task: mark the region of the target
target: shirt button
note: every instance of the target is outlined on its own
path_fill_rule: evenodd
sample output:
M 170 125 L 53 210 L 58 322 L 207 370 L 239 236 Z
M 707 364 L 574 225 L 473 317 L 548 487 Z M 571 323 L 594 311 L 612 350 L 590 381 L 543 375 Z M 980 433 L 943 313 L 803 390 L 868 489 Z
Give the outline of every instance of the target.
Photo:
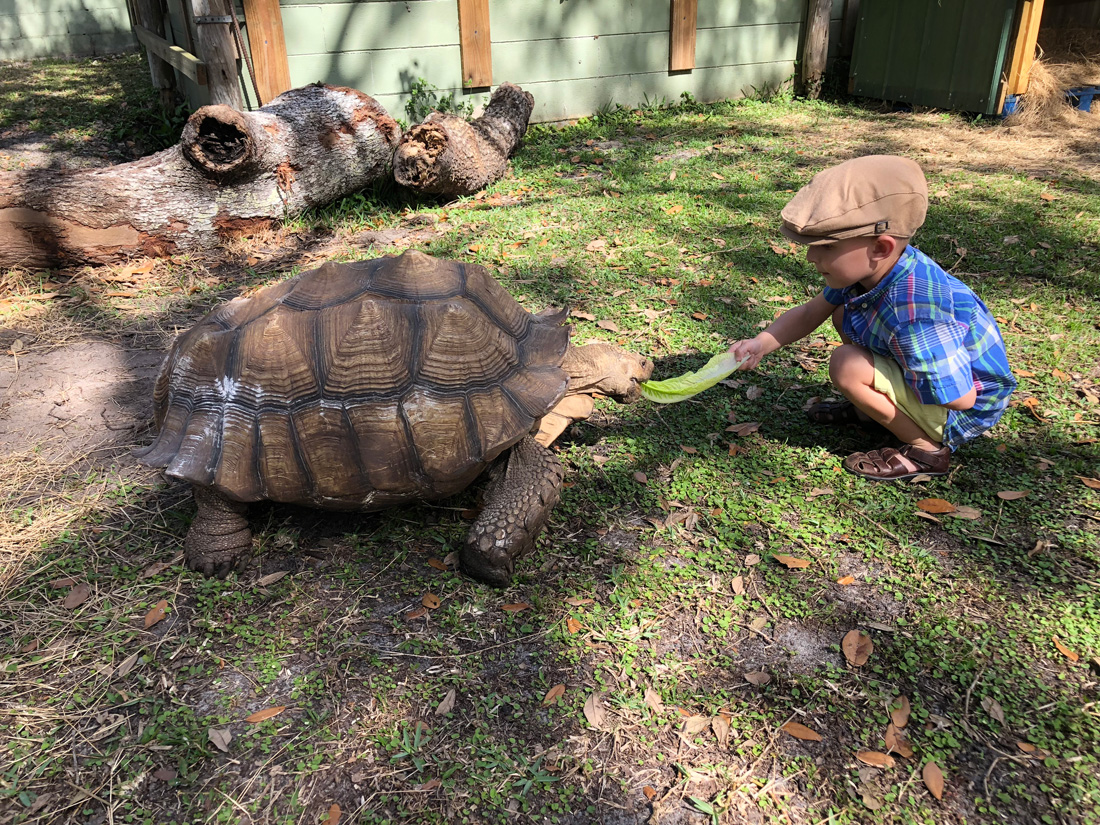
M 860 305 L 861 308 L 866 309 L 868 306 L 869 305 L 865 302 Z

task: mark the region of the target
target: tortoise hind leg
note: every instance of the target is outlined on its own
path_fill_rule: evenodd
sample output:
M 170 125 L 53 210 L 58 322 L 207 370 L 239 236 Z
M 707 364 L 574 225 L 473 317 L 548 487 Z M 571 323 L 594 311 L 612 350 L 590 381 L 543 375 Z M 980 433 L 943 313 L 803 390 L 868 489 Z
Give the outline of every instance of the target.
M 462 567 L 470 576 L 496 586 L 507 586 L 514 572 L 514 560 L 528 552 L 545 525 L 551 510 L 558 500 L 564 476 L 562 465 L 554 455 L 531 437 L 526 437 L 512 448 L 507 458 L 506 468 L 498 469 L 485 496 L 485 507 L 472 527 L 461 555 Z
M 195 485 L 193 491 L 198 510 L 184 542 L 184 560 L 189 568 L 205 575 L 223 578 L 233 569 L 240 569 L 247 560 L 251 545 L 252 536 L 246 517 L 247 505 L 227 498 L 209 488 Z

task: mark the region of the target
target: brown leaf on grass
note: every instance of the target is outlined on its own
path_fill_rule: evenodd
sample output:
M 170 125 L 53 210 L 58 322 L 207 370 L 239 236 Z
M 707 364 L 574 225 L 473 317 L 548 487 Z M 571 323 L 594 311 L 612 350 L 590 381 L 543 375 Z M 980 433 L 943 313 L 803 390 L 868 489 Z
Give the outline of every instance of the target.
M 852 575 L 847 575 L 837 580 L 836 583 L 840 585 L 845 586 L 851 585 L 856 583 L 856 579 Z
M 907 697 L 903 695 L 894 699 L 891 705 L 890 714 L 892 723 L 899 729 L 903 728 L 907 725 L 911 711 L 911 706 Z
M 508 612 L 517 612 L 532 608 L 530 604 L 524 603 L 513 603 L 502 605 L 501 610 Z
M 642 788 L 643 795 L 649 800 L 652 800 L 656 797 L 657 793 L 656 789 L 651 786 L 647 785 Z
M 930 514 L 920 511 L 915 511 L 915 515 L 920 518 L 924 520 L 930 521 L 939 524 L 943 524 L 942 520 Z
M 328 810 L 326 818 L 321 823 L 321 825 L 338 825 L 342 815 L 342 811 L 339 804 L 333 803 Z
M 424 791 L 433 790 L 441 785 L 442 781 L 438 778 L 432 778 L 420 786 L 419 790 Z
M 1065 382 L 1069 382 L 1073 380 L 1072 376 L 1063 371 L 1059 369 L 1052 369 L 1052 376 L 1060 381 Z
M 760 633 L 767 624 L 767 618 L 762 616 L 753 619 L 749 624 L 749 628 Z
M 965 505 L 959 505 L 955 510 L 945 514 L 950 517 L 966 520 L 977 520 L 981 518 L 981 511 L 975 508 Z
M 727 427 L 724 431 L 732 433 L 738 436 L 744 436 L 758 431 L 761 426 L 760 422 L 746 422 Z
M 930 513 L 951 513 L 957 509 L 952 503 L 940 498 L 926 498 L 916 502 L 916 506 L 922 511 Z
M 564 600 L 566 603 L 575 606 L 580 606 L 594 603 L 594 600 L 590 598 L 571 597 Z
M 259 723 L 271 718 L 280 714 L 285 710 L 285 706 L 274 706 L 254 713 L 246 717 L 244 721 L 251 723 Z
M 70 577 L 66 577 L 50 581 L 49 586 L 53 589 L 60 589 L 68 587 L 71 587 L 77 583 L 77 579 Z
M 842 641 L 842 649 L 849 664 L 858 667 L 865 664 L 874 649 L 873 643 L 870 636 L 858 630 L 852 630 L 845 635 Z
M 1005 725 L 1005 718 L 1003 709 L 999 703 L 991 696 L 984 696 L 981 701 L 981 706 L 989 715 L 1003 726 Z
M 439 598 L 434 594 L 426 592 L 422 598 L 422 603 L 425 608 L 432 609 L 437 609 L 441 603 Z
M 1030 491 L 1001 491 L 996 494 L 999 498 L 1008 501 L 1017 500 L 1026 497 Z
M 683 720 L 681 727 L 681 732 L 687 736 L 692 736 L 703 731 L 710 727 L 710 718 L 699 715 L 693 715 Z
M 1018 749 L 1025 753 L 1033 753 L 1037 750 L 1036 746 L 1030 743 L 1026 742 L 1019 741 L 1015 744 L 1017 744 Z
M 808 741 L 822 741 L 822 736 L 806 726 L 796 722 L 788 722 L 781 727 L 781 730 L 798 739 Z
M 116 678 L 121 678 L 127 675 L 133 668 L 136 665 L 139 655 L 137 651 L 129 656 L 120 664 L 116 673 Z
M 167 782 L 177 778 L 177 772 L 169 768 L 159 768 L 153 772 L 153 775 L 156 779 Z
M 925 785 L 931 794 L 938 800 L 942 800 L 944 785 L 944 777 L 938 765 L 933 761 L 929 761 L 924 766 L 922 772 L 922 778 Z
M 696 320 L 706 320 L 709 316 L 705 313 L 701 311 L 693 312 L 691 317 Z
M 91 587 L 86 583 L 81 583 L 74 586 L 63 601 L 63 607 L 67 609 L 72 610 L 84 603 L 90 595 L 91 591 Z
M 456 700 L 456 690 L 451 688 L 436 708 L 434 712 L 437 715 L 444 715 L 450 712 L 454 708 Z
M 288 575 L 288 571 L 282 570 L 284 571 L 277 571 L 266 575 L 257 580 L 257 586 L 261 587 L 265 587 L 278 581 Z
M 1055 635 L 1052 640 L 1060 653 L 1072 662 L 1076 663 L 1080 658 L 1078 654 L 1064 645 Z
M 215 747 L 224 752 L 228 752 L 228 746 L 232 738 L 231 732 L 227 729 L 208 728 L 208 738 Z
M 762 686 L 768 684 L 771 680 L 772 677 L 767 673 L 762 671 L 746 672 L 744 675 L 745 680 L 756 686 Z
M 642 484 L 646 484 L 648 480 L 647 476 L 644 472 L 636 471 L 633 475 L 633 479 L 638 483 Z
M 1073 476 L 1078 479 L 1088 488 L 1096 490 L 1100 490 L 1100 479 L 1080 476 Z
M 586 719 L 593 728 L 601 729 L 606 722 L 606 712 L 603 705 L 601 693 L 593 693 L 586 701 L 583 707 L 583 712 Z
M 683 210 L 683 206 L 678 204 L 672 206 L 665 210 L 666 214 L 671 215 L 677 214 Z
M 830 487 L 826 487 L 822 488 L 814 487 L 807 494 L 807 499 L 813 499 L 818 497 L 832 495 L 835 491 Z
M 605 247 L 606 247 L 607 243 L 606 239 L 598 238 L 590 242 L 586 246 L 586 251 L 596 251 Z
M 894 724 L 890 723 L 884 736 L 885 745 L 888 752 L 896 753 L 901 757 L 908 758 L 914 754 L 912 748 L 902 734 Z
M 870 751 L 862 750 L 856 753 L 856 758 L 862 763 L 873 767 L 882 768 L 890 768 L 894 767 L 896 763 L 894 759 L 887 754 L 876 751 Z
M 172 566 L 170 562 L 157 562 L 152 564 L 144 570 L 140 577 L 142 579 L 146 579 L 154 577 Z
M 168 608 L 168 604 L 166 600 L 160 600 L 153 608 L 148 611 L 144 618 L 144 626 L 147 630 L 164 619 Z
M 760 555 L 754 554 L 749 554 L 745 559 L 745 564 L 748 566 L 754 566 L 760 563 L 761 559 Z
M 420 618 L 428 614 L 428 610 L 422 607 L 408 612 L 404 615 L 408 619 L 415 619 Z
M 550 689 L 545 695 L 542 701 L 542 705 L 551 705 L 564 695 L 566 688 L 564 684 L 557 684 Z
M 446 564 L 441 560 L 435 557 L 431 557 L 427 562 L 428 566 L 441 571 L 445 571 L 448 569 Z
M 570 318 L 577 318 L 589 321 L 596 321 L 596 316 L 590 313 L 584 311 L 571 309 L 569 315 Z
M 732 580 L 731 585 L 734 595 L 741 595 L 745 593 L 744 576 L 738 575 Z
M 782 554 L 773 554 L 773 559 L 791 569 L 802 569 L 810 566 L 811 562 L 810 560 L 794 557 Z
M 655 715 L 664 713 L 665 707 L 660 694 L 651 688 L 646 688 L 644 695 L 644 699 L 645 703 Z
M 710 719 L 711 728 L 714 733 L 719 746 L 725 747 L 728 743 L 730 732 L 730 723 L 728 719 L 721 715 L 716 715 Z
M 754 385 L 748 387 L 745 392 L 746 399 L 751 401 L 760 398 L 764 394 L 764 390 L 758 386 Z
M 572 617 L 568 617 L 566 623 L 567 629 L 570 634 L 575 634 L 581 630 L 584 626 L 580 621 Z
M 601 320 L 597 322 L 597 327 L 615 333 L 620 332 L 620 329 L 615 322 L 607 320 Z

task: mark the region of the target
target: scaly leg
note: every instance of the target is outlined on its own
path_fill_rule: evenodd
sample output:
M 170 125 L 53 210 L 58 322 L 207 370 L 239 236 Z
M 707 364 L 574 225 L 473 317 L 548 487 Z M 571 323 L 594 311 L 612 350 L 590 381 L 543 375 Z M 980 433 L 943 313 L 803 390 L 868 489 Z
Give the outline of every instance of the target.
M 242 568 L 246 562 L 251 548 L 251 534 L 245 514 L 247 510 L 246 504 L 228 499 L 210 488 L 194 485 L 193 492 L 197 507 L 197 512 L 185 540 L 184 549 L 185 562 L 188 567 L 207 576 L 226 577 L 231 570 Z
M 506 586 L 512 578 L 515 560 L 533 548 L 535 540 L 545 525 L 551 510 L 557 502 L 564 477 L 564 470 L 556 457 L 531 437 L 526 437 L 510 450 L 505 469 L 497 471 L 485 496 L 485 507 L 472 527 L 461 555 L 462 567 L 470 576 L 496 586 Z

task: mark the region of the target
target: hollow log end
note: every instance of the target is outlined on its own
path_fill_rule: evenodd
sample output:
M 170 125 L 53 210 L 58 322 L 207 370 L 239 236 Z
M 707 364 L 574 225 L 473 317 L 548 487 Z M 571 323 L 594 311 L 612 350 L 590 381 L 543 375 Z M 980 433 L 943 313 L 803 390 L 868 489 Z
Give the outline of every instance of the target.
M 240 112 L 226 105 L 217 104 L 201 107 L 190 116 L 182 132 L 180 143 L 184 155 L 199 172 L 208 177 L 223 180 L 242 174 L 250 168 L 255 156 L 256 146 L 246 117 Z

